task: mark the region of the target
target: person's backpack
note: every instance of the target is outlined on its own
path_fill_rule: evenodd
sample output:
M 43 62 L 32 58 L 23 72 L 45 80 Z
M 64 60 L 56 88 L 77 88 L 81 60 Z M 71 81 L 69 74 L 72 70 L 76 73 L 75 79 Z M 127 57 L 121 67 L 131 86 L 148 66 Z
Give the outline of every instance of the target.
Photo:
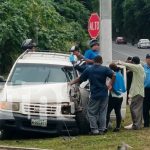
M 120 72 L 116 72 L 116 76 L 115 81 L 113 85 L 113 91 L 116 95 L 120 95 L 125 92 L 126 92 L 126 89 L 124 79 L 121 73 Z

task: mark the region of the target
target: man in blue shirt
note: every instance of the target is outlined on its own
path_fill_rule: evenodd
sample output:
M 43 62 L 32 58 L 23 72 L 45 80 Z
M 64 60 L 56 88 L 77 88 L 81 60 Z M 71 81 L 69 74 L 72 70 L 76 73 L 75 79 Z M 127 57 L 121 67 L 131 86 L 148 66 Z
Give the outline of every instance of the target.
M 93 60 L 96 56 L 100 55 L 99 49 L 100 51 L 99 44 L 99 43 L 97 39 L 92 39 L 89 44 L 91 48 L 91 49 L 85 51 L 84 58 L 85 59 L 87 64 L 93 64 L 94 62 L 94 60 Z
M 146 57 L 146 65 L 145 63 L 144 68 L 146 76 L 144 83 L 145 91 L 145 97 L 143 103 L 143 113 L 144 123 L 144 127 L 149 127 L 150 123 L 150 54 L 147 54 Z
M 113 71 L 107 67 L 101 65 L 102 63 L 102 57 L 100 56 L 96 56 L 94 59 L 94 64 L 89 67 L 82 73 L 80 77 L 70 82 L 70 85 L 72 85 L 76 83 L 81 83 L 87 80 L 89 80 L 90 84 L 90 90 L 91 94 L 89 103 L 88 104 L 87 112 L 88 118 L 90 123 L 91 133 L 95 135 L 98 134 L 104 134 L 104 132 L 106 128 L 106 119 L 108 100 L 108 90 L 110 90 L 112 89 L 112 85 L 115 79 L 115 76 Z M 106 79 L 107 77 L 111 78 L 111 79 L 108 86 L 106 84 Z M 98 127 L 97 120 L 97 115 L 98 117 L 99 126 Z

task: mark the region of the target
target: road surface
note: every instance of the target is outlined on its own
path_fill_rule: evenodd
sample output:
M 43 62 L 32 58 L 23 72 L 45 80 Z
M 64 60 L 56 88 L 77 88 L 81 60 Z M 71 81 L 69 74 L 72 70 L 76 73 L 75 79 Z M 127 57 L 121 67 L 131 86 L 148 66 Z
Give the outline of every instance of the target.
M 131 57 L 135 56 L 139 56 L 142 62 L 143 61 L 144 63 L 145 59 L 146 54 L 147 54 L 149 53 L 150 55 L 150 49 L 139 49 L 135 46 L 130 45 L 132 44 L 127 44 L 123 45 L 125 44 L 121 45 L 123 44 L 120 45 L 113 43 L 112 47 L 113 51 L 112 49 L 113 56 L 113 60 L 120 60 L 125 61 L 127 57 L 131 56 Z

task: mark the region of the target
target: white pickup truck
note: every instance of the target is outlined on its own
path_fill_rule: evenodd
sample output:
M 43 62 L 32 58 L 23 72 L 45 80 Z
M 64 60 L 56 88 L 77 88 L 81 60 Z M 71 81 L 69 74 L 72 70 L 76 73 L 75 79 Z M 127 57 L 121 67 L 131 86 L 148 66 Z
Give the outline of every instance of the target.
M 67 83 L 78 76 L 79 76 L 78 72 L 74 69 L 72 65 L 69 61 L 69 55 L 65 54 L 54 53 L 46 52 L 28 52 L 26 51 L 16 60 L 3 87 L 0 91 L 0 138 L 3 138 L 9 135 L 10 129 L 16 130 L 31 131 L 47 133 L 62 133 L 68 131 L 73 133 L 78 131 L 83 134 L 89 132 L 89 126 L 88 122 L 86 118 L 86 107 L 89 97 L 89 87 L 88 83 L 83 83 L 79 86 L 77 85 L 70 87 Z M 126 94 L 124 94 L 124 99 L 122 107 L 122 117 L 125 118 L 126 106 Z M 126 69 L 122 66 L 123 74 L 126 81 Z M 112 113 L 112 119 L 114 116 Z

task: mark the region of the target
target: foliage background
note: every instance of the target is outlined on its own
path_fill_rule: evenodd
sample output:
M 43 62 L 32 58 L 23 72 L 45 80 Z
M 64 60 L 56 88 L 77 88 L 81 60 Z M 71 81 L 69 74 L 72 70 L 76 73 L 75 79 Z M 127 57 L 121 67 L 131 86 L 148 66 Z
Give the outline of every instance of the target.
M 129 40 L 134 40 L 137 42 L 138 39 L 143 38 L 150 38 L 150 0 L 112 0 L 113 4 L 113 37 L 122 35 L 125 36 Z
M 89 38 L 86 30 L 87 22 L 88 18 L 90 14 L 90 9 L 92 12 L 92 7 L 84 5 L 82 2 L 75 0 L 24 0 L 26 1 L 18 0 L 1 0 L 0 3 L 0 69 L 1 73 L 7 72 L 18 55 L 22 53 L 21 48 L 21 44 L 25 39 L 30 38 L 34 39 L 36 43 L 38 43 L 39 47 L 46 50 L 59 51 L 68 51 L 71 45 L 76 43 L 82 45 L 82 42 Z

